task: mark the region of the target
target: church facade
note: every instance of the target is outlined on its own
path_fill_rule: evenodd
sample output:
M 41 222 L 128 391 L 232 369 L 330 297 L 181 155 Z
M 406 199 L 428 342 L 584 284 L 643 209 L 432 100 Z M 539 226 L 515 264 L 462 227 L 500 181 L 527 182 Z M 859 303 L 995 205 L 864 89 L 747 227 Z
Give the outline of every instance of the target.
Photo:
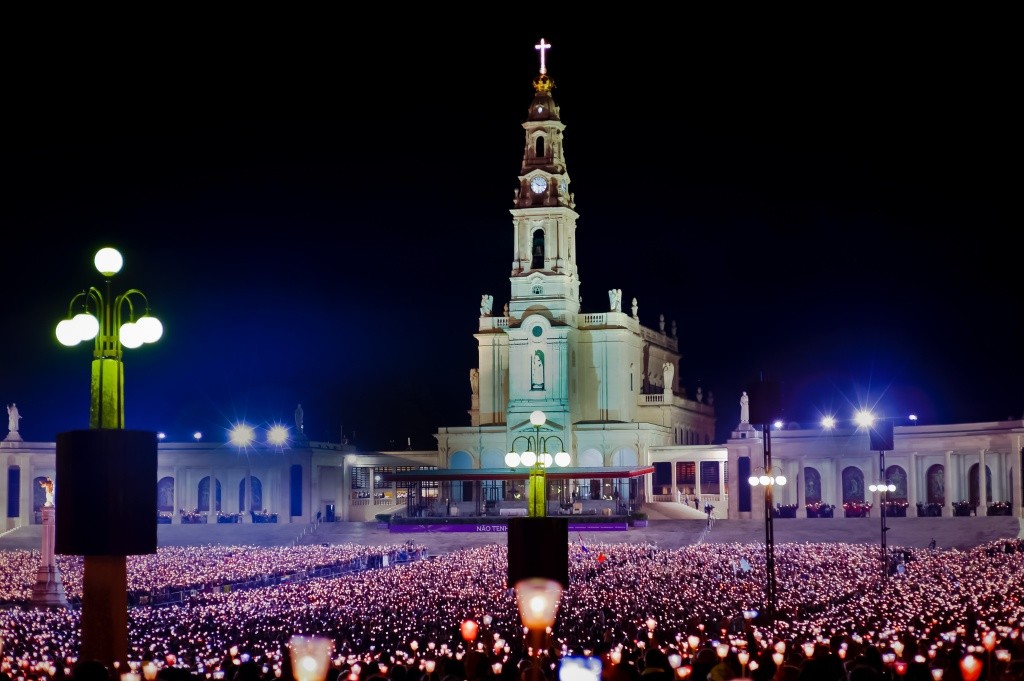
M 370 521 L 381 514 L 429 511 L 433 515 L 469 515 L 517 505 L 524 497 L 527 468 L 506 458 L 510 452 L 553 456 L 547 497 L 549 513 L 558 513 L 586 502 L 613 512 L 657 518 L 701 518 L 711 507 L 718 518 L 765 517 L 763 489 L 750 486 L 747 479 L 764 467 L 766 448 L 788 484 L 773 488 L 772 512 L 794 517 L 869 514 L 883 499 L 868 490 L 874 481 L 894 484 L 884 497 L 891 514 L 947 516 L 998 513 L 1024 518 L 1024 421 L 894 427 L 892 451 L 876 452 L 865 432 L 788 427 L 766 433 L 743 418 L 726 443 L 712 443 L 717 418 L 712 394 L 689 397 L 679 381 L 680 356 L 676 324 L 660 316 L 654 328 L 641 324 L 638 299 L 613 288 L 599 310 L 581 310 L 576 206 L 564 148 L 564 126 L 542 55 L 549 46 L 541 41 L 541 69 L 533 81 L 534 94 L 524 124 L 523 155 L 511 212 L 512 254 L 507 301 L 496 312 L 494 293 L 482 293 L 476 335 L 478 361 L 469 370 L 468 422 L 436 429 L 437 450 L 362 452 L 347 444 L 305 440 L 299 409 L 290 441 L 277 444 L 257 443 L 241 448 L 226 442 L 159 443 L 155 523 Z M 12 415 L 8 436 L 0 445 L 4 473 L 0 478 L 1 531 L 37 522 L 45 498 L 44 481 L 55 476 L 55 443 L 23 441 Z

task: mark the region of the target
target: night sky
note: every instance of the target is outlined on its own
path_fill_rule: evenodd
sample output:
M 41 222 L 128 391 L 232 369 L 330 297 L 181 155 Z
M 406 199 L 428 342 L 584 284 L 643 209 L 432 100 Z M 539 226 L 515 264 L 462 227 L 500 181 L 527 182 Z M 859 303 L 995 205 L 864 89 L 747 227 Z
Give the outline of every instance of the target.
M 313 15 L 252 17 L 231 21 L 141 21 L 129 31 L 28 26 L 6 61 L 0 217 L 6 285 L 0 401 L 19 404 L 23 439 L 49 442 L 61 431 L 88 427 L 90 347 L 64 348 L 53 334 L 75 292 L 104 281 L 91 264 L 99 246 L 116 246 L 126 258 L 111 291 L 141 288 L 166 329 L 159 344 L 125 352 L 127 427 L 167 432 L 169 440 L 187 440 L 196 429 L 218 442 L 233 422 L 290 425 L 300 402 L 311 439 L 338 441 L 342 430 L 362 448 L 432 448 L 437 427 L 469 425 L 469 368 L 475 365 L 480 295 L 491 293 L 498 313 L 510 296 L 512 208 L 540 37 L 554 46 L 546 56 L 565 130 L 565 151 L 579 218 L 577 233 L 583 312 L 606 311 L 608 288 L 622 288 L 624 310 L 636 296 L 642 325 L 657 329 L 659 313 L 679 324 L 681 386 L 714 393 L 720 443 L 739 421 L 739 393 L 761 377 L 782 383 L 786 419 L 811 426 L 824 411 L 847 419 L 861 405 L 897 419 L 916 412 L 923 424 L 989 421 L 1024 415 L 1024 355 L 1021 351 L 1019 166 L 1019 55 L 1011 53 L 1010 19 L 996 15 L 659 17 L 500 22 L 425 14 L 386 28 L 384 18 L 337 21 Z

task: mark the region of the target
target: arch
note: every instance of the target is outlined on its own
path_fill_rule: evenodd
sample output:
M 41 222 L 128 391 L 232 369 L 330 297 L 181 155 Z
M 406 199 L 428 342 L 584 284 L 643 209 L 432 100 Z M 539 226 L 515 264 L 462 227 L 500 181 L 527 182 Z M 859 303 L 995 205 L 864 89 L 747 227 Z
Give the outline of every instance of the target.
M 579 467 L 604 467 L 603 456 L 597 449 L 590 448 L 578 454 L 577 459 Z
M 542 134 L 536 136 L 535 143 L 535 158 L 539 159 L 543 159 L 545 156 L 545 136 Z
M 945 477 L 943 464 L 935 464 L 926 469 L 926 503 L 935 503 L 941 505 L 945 505 Z
M 166 476 L 158 480 L 157 485 L 157 511 L 173 513 L 175 511 L 174 496 L 174 488 L 175 482 L 173 477 Z
M 532 252 L 531 269 L 543 269 L 545 257 L 545 235 L 543 229 L 536 229 L 533 233 L 531 254 Z
M 199 481 L 198 488 L 198 502 L 197 511 L 202 512 L 220 512 L 221 508 L 221 484 L 219 480 L 215 480 L 215 508 L 211 511 L 210 500 L 210 476 L 206 476 Z
M 474 468 L 474 461 L 471 454 L 463 450 L 455 451 L 450 457 L 449 462 L 449 468 L 456 469 L 470 469 Z
M 842 474 L 842 482 L 843 496 L 842 503 L 851 503 L 853 502 L 864 503 L 865 499 L 864 474 L 857 466 L 850 466 L 843 469 Z
M 47 476 L 38 476 L 33 479 L 32 486 L 32 507 L 35 512 L 41 511 L 45 503 L 46 495 L 41 483 L 47 479 Z
M 968 485 L 969 495 L 968 499 L 973 506 L 977 506 L 981 504 L 981 498 L 979 482 L 979 464 L 975 463 L 970 467 L 968 475 Z M 987 464 L 985 467 L 985 499 L 990 502 L 993 501 L 992 492 L 991 470 Z
M 251 479 L 252 495 L 252 502 L 246 510 L 246 478 L 244 475 L 239 484 L 239 492 L 238 497 L 239 501 L 238 508 L 239 512 L 251 511 L 258 512 L 263 511 L 262 492 L 262 482 L 257 476 L 247 476 Z
M 636 466 L 638 463 L 638 454 L 634 449 L 627 447 L 621 447 L 613 451 L 610 457 L 610 465 L 615 466 Z
M 475 467 L 475 463 L 471 454 L 463 450 L 459 450 L 451 454 L 449 461 L 449 468 L 454 469 L 471 469 Z M 472 488 L 472 483 L 466 483 L 457 480 L 451 482 L 451 499 L 456 501 L 465 500 L 465 498 Z
M 908 501 L 908 488 L 907 483 L 908 477 L 905 469 L 898 465 L 893 465 L 886 468 L 885 479 L 886 484 L 891 484 L 895 486 L 895 490 L 887 495 L 888 501 L 895 501 L 904 502 Z
M 481 455 L 481 468 L 505 468 L 504 457 L 506 453 L 490 449 L 485 449 Z
M 615 512 L 623 512 L 621 507 L 625 504 L 625 500 L 631 499 L 630 480 L 626 478 L 620 478 L 611 481 L 611 496 L 619 508 Z M 614 450 L 610 456 L 610 465 L 614 466 L 635 467 L 638 463 L 639 458 L 637 453 L 634 449 L 627 447 L 621 447 Z
M 821 477 L 819 472 L 816 468 L 808 466 L 803 468 L 804 474 L 804 490 L 805 502 L 808 504 L 819 503 L 822 501 L 821 490 Z

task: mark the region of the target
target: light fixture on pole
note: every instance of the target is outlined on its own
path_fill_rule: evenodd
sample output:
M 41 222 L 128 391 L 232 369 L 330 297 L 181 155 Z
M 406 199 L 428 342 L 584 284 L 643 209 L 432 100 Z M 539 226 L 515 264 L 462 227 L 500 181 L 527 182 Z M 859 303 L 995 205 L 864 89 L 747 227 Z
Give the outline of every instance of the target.
M 69 304 L 68 317 L 56 325 L 57 340 L 66 346 L 73 346 L 84 341 L 94 340 L 90 418 L 90 428 L 124 428 L 123 373 L 123 348 L 133 349 L 160 339 L 163 332 L 162 322 L 150 314 L 148 300 L 142 292 L 133 288 L 115 296 L 111 294 L 112 277 L 119 272 L 124 262 L 119 252 L 112 248 L 103 248 L 98 251 L 94 259 L 95 268 L 106 278 L 105 294 L 93 286 L 73 296 Z M 137 319 L 134 300 L 142 302 L 145 310 Z M 75 314 L 76 305 L 81 305 L 81 311 Z
M 765 483 L 761 482 L 761 476 L 757 476 L 757 484 L 764 486 L 765 551 L 766 558 L 766 612 L 764 613 L 768 623 L 774 623 L 777 603 L 774 551 L 774 535 L 772 505 L 772 490 L 776 481 L 772 464 L 771 439 L 770 433 L 771 425 L 779 418 L 782 408 L 781 387 L 778 382 L 761 380 L 750 385 L 741 402 L 741 417 L 744 410 L 748 410 L 749 424 L 760 424 L 763 437 L 763 466 L 760 470 L 764 473 Z M 754 475 L 749 480 L 753 487 Z M 778 484 L 785 484 L 785 477 Z
M 783 486 L 787 483 L 787 479 L 778 468 L 771 467 L 769 462 L 768 468 L 755 468 L 748 480 L 749 485 L 753 488 L 759 487 L 763 489 L 764 501 L 764 511 L 766 519 L 766 607 L 766 616 L 769 622 L 774 622 L 777 600 L 777 589 L 774 565 L 774 557 L 773 510 L 774 488 Z
M 870 487 L 871 491 L 880 493 L 880 537 L 881 587 L 886 584 L 889 571 L 889 563 L 887 545 L 887 533 L 889 529 L 886 523 L 888 492 L 895 491 L 895 486 L 889 484 L 885 463 L 885 451 L 891 451 L 894 447 L 893 424 L 891 420 L 883 419 L 877 421 L 870 414 L 864 413 L 858 415 L 859 422 L 869 428 L 870 450 L 879 452 L 879 476 L 881 482 Z
M 543 411 L 535 410 L 530 415 L 530 421 L 536 431 L 534 436 L 520 436 L 513 440 L 512 449 L 505 457 L 505 464 L 513 469 L 521 465 L 530 468 L 527 495 L 527 517 L 547 517 L 547 495 L 546 470 L 553 464 L 564 468 L 570 461 L 570 455 L 564 450 L 564 446 L 560 438 L 553 435 L 545 437 L 540 437 L 540 431 L 546 422 L 546 416 Z M 559 450 L 553 455 L 547 452 L 548 440 L 558 440 Z M 515 451 L 515 444 L 521 439 L 525 439 L 527 449 L 520 454 Z
M 89 430 L 59 433 L 56 445 L 56 553 L 83 555 L 81 658 L 98 660 L 110 666 L 127 663 L 126 555 L 156 553 L 156 533 L 152 515 L 156 507 L 157 433 L 125 430 L 123 350 L 158 341 L 164 331 L 161 322 L 151 314 L 147 297 L 134 287 L 114 296 L 111 291 L 112 279 L 123 267 L 123 256 L 113 248 L 101 248 L 95 255 L 94 264 L 105 279 L 104 291 L 92 286 L 72 296 L 67 317 L 56 325 L 56 337 L 63 345 L 72 346 L 84 341 L 94 341 L 91 374 Z

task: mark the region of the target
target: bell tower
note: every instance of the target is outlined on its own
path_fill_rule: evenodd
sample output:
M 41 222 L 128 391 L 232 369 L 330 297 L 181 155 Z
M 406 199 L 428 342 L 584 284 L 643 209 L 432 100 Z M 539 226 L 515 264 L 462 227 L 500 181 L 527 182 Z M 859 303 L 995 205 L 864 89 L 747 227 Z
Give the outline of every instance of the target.
M 542 39 L 536 47 L 540 55 L 540 71 L 533 81 L 534 95 L 524 127 L 525 134 L 524 152 L 512 211 L 514 232 L 514 258 L 511 275 L 510 325 L 517 325 L 531 312 L 544 312 L 556 325 L 575 324 L 575 316 L 579 311 L 579 283 L 576 259 L 575 233 L 577 217 L 563 150 L 563 124 L 552 95 L 555 84 L 547 73 L 545 53 L 551 46 Z

